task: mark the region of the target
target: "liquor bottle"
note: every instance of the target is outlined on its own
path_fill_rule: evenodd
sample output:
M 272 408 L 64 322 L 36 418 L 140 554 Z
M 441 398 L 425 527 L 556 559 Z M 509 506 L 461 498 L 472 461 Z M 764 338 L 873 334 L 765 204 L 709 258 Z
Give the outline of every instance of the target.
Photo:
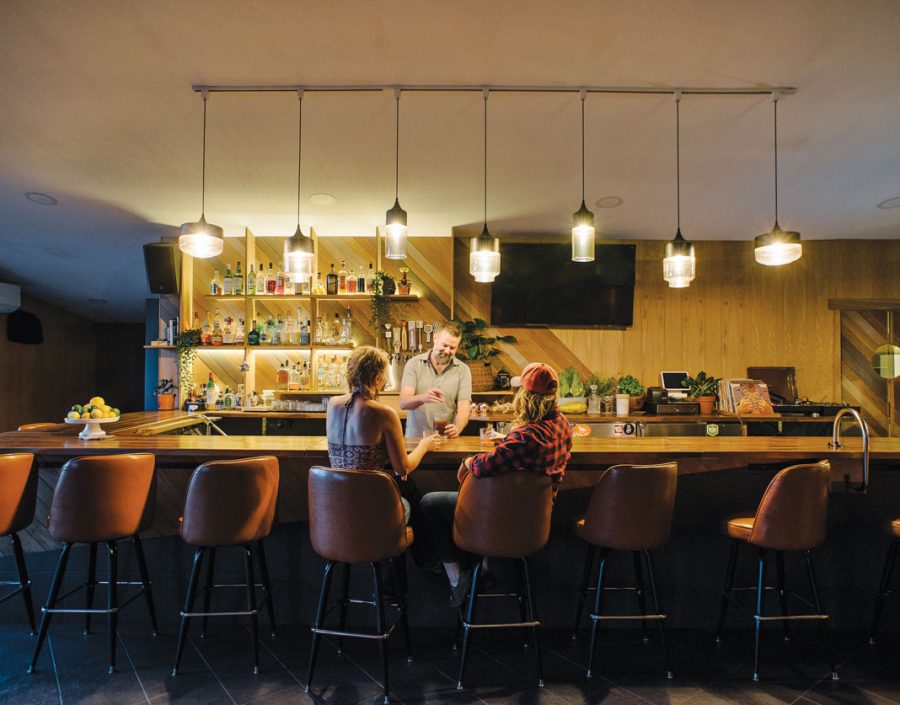
M 218 310 L 217 312 L 216 310 L 214 319 L 213 328 L 210 341 L 213 346 L 220 346 L 223 342 L 223 337 L 220 319 Z
M 316 326 L 314 333 L 314 340 L 315 344 L 323 344 L 325 337 L 322 319 L 321 316 L 317 316 Z
M 300 377 L 300 373 L 299 364 L 295 364 L 294 366 L 290 367 L 289 371 L 288 386 L 288 390 L 293 391 L 297 391 L 300 389 L 300 385 L 299 381 Z
M 326 288 L 322 278 L 321 272 L 318 272 L 315 281 L 312 286 L 312 290 L 311 291 L 312 295 L 326 295 Z
M 341 326 L 341 331 L 339 341 L 341 344 L 346 345 L 350 343 L 352 339 L 352 314 L 349 304 L 346 308 L 344 319 Z
M 325 378 L 326 380 L 326 372 L 325 355 L 320 354 L 317 361 L 316 370 L 317 390 L 322 390 L 326 389 Z
M 214 270 L 214 274 L 210 284 L 210 294 L 214 296 L 220 295 L 222 291 L 221 284 L 219 280 L 219 274 L 218 270 Z
M 243 319 L 239 319 L 235 326 L 234 335 L 234 340 L 235 344 L 240 345 L 244 344 L 245 338 L 245 328 Z
M 272 345 L 285 345 L 285 325 L 280 315 L 279 314 L 276 321 L 272 341 Z
M 284 272 L 284 282 L 283 291 L 284 295 L 293 295 L 301 293 L 297 290 L 299 287 L 299 280 L 295 279 L 296 275 L 294 275 L 289 272 Z
M 359 273 L 357 277 L 357 292 L 361 294 L 366 292 L 366 278 L 362 267 L 361 265 Z
M 243 295 L 244 291 L 244 280 L 241 268 L 241 264 L 238 260 L 233 279 L 233 293 L 236 295 Z
M 248 294 L 252 295 L 256 293 L 256 275 L 253 268 L 252 262 L 249 266 L 249 271 L 247 277 L 247 290 Z
M 340 340 L 341 331 L 342 325 L 340 319 L 339 313 L 336 312 L 332 323 L 331 332 L 331 336 L 332 342 L 336 342 Z
M 267 320 L 266 327 L 266 342 L 270 345 L 274 345 L 274 340 L 276 327 L 275 320 L 271 315 Z
M 205 389 L 206 405 L 207 409 L 211 409 L 215 408 L 215 405 L 218 398 L 218 390 L 213 379 L 213 375 L 211 371 L 208 374 L 208 380 Z
M 340 360 L 338 376 L 338 386 L 343 390 L 348 388 L 347 373 L 347 356 L 342 355 Z
M 282 267 L 279 267 L 276 274 L 275 281 L 275 289 L 274 293 L 277 295 L 285 295 L 285 274 Z
M 299 389 L 304 391 L 309 389 L 311 380 L 309 370 L 309 361 L 304 361 L 302 369 L 300 373 L 299 384 Z
M 276 373 L 276 389 L 283 391 L 288 390 L 289 376 L 289 372 L 288 361 L 285 361 L 283 365 L 280 366 Z
M 260 261 L 256 279 L 256 295 L 262 295 L 266 294 L 266 277 L 264 273 L 263 263 Z
M 192 326 L 194 330 L 202 330 L 202 325 L 199 317 L 199 313 L 195 311 L 193 315 L 193 324 Z
M 302 346 L 310 346 L 310 319 L 307 319 L 306 324 L 300 326 L 300 333 L 299 344 Z
M 260 334 L 257 329 L 257 325 L 256 320 L 253 320 L 252 323 L 251 331 L 248 333 L 247 338 L 248 345 L 253 346 L 258 346 L 260 343 Z
M 337 295 L 338 293 L 338 275 L 334 269 L 334 263 L 331 263 L 330 267 L 330 271 L 326 276 L 326 294 L 330 296 Z
M 353 294 L 357 293 L 357 279 L 355 275 L 352 266 L 347 273 L 346 284 L 346 289 L 348 294 Z
M 210 323 L 209 312 L 207 312 L 205 322 L 201 331 L 201 345 L 209 345 L 211 340 L 211 327 Z
M 266 275 L 266 279 L 265 284 L 266 289 L 265 293 L 268 295 L 274 295 L 276 291 L 276 277 L 275 273 L 273 269 L 273 264 L 274 263 L 270 262 Z
M 369 262 L 368 272 L 366 276 L 366 293 L 370 294 L 374 293 L 374 272 L 373 263 Z
M 231 324 L 233 320 L 231 317 L 225 317 L 225 325 L 222 331 L 222 343 L 227 345 L 230 344 L 234 344 L 234 332 Z
M 338 294 L 341 295 L 347 294 L 347 279 L 348 273 L 345 266 L 345 262 L 341 261 L 340 269 L 338 272 Z
M 225 277 L 223 281 L 222 290 L 223 295 L 233 295 L 233 277 L 230 263 L 228 263 L 226 267 Z
M 230 409 L 234 407 L 232 392 L 229 386 L 226 385 L 225 390 L 223 397 L 223 407 L 226 409 Z

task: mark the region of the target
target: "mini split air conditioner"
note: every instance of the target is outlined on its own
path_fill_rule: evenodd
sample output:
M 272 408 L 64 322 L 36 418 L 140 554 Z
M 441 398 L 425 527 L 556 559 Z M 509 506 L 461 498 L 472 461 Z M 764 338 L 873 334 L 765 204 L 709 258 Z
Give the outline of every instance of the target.
M 10 313 L 20 308 L 21 304 L 21 293 L 19 285 L 4 283 L 0 283 L 0 313 Z

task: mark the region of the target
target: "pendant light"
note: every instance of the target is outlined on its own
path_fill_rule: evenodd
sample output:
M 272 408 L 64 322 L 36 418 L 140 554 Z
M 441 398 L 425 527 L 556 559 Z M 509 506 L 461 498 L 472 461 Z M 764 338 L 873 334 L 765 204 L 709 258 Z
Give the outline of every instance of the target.
M 666 243 L 663 264 L 664 278 L 668 283 L 670 288 L 686 288 L 695 277 L 695 253 L 693 244 L 683 238 L 680 228 L 680 109 L 681 91 L 676 90 L 674 95 L 676 106 L 676 175 L 677 229 L 676 234 L 672 241 Z
M 487 103 L 490 93 L 489 89 L 483 89 L 484 109 L 484 223 L 482 233 L 478 236 L 470 239 L 470 273 L 477 283 L 491 283 L 499 275 L 501 260 L 499 249 L 499 238 L 493 237 L 489 232 L 487 224 Z
M 303 233 L 300 224 L 301 184 L 302 142 L 302 102 L 304 94 L 304 90 L 298 90 L 298 144 L 297 183 L 297 228 L 292 237 L 285 241 L 284 252 L 285 266 L 287 270 L 296 274 L 298 278 L 302 278 L 307 281 L 313 274 L 313 262 L 315 254 L 315 246 L 312 238 Z
M 389 259 L 407 259 L 407 212 L 400 206 L 398 198 L 399 176 L 399 110 L 401 90 L 395 88 L 396 116 L 395 159 L 395 203 L 386 213 L 386 225 L 385 256 Z
M 582 197 L 580 209 L 574 213 L 572 219 L 572 261 L 579 262 L 592 262 L 595 257 L 595 237 L 594 214 L 586 207 L 585 198 L 585 106 L 586 90 L 582 88 L 580 92 L 581 104 L 581 117 Z
M 179 249 L 184 253 L 196 258 L 207 258 L 220 255 L 224 248 L 224 233 L 221 227 L 207 223 L 205 219 L 205 168 L 207 111 L 208 91 L 204 89 L 200 92 L 203 100 L 203 132 L 202 155 L 201 208 L 200 221 L 183 223 L 180 228 Z
M 773 91 L 772 96 L 774 115 L 774 147 L 775 223 L 771 232 L 760 235 L 755 238 L 755 247 L 754 254 L 756 262 L 764 265 L 775 266 L 787 264 L 798 260 L 802 255 L 802 248 L 800 233 L 796 231 L 783 231 L 778 222 L 778 148 L 777 125 L 777 104 L 779 97 L 779 91 Z

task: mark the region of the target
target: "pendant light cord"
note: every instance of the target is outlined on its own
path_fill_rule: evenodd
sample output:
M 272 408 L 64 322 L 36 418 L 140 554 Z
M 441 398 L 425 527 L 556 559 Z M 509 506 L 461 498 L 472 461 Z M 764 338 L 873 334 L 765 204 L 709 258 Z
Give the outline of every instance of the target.
M 676 190 L 677 212 L 677 232 L 680 233 L 680 105 L 681 95 L 680 91 L 675 91 L 676 113 Z
M 304 94 L 304 90 L 297 90 L 298 100 L 298 153 L 297 176 L 297 225 L 299 229 L 300 223 L 301 186 L 301 169 L 302 147 L 302 102 Z
M 484 89 L 483 94 L 483 113 L 484 143 L 484 165 L 483 163 L 484 172 L 483 176 L 484 180 L 484 191 L 483 195 L 484 201 L 484 223 L 486 228 L 487 216 L 487 103 L 490 91 L 489 89 Z
M 205 196 L 206 156 L 206 139 L 207 117 L 207 112 L 208 90 L 203 90 L 201 93 L 203 101 L 203 125 L 202 148 L 202 166 L 201 189 L 201 217 L 205 218 Z
M 585 197 L 585 108 L 586 90 L 582 89 L 581 94 L 581 138 L 582 184 L 582 203 L 584 203 Z
M 774 120 L 774 182 L 775 222 L 778 223 L 778 141 L 777 118 L 777 107 L 779 95 L 777 90 L 772 92 Z
M 399 112 L 401 89 L 395 89 L 396 113 L 395 149 L 395 201 L 398 201 L 399 187 Z

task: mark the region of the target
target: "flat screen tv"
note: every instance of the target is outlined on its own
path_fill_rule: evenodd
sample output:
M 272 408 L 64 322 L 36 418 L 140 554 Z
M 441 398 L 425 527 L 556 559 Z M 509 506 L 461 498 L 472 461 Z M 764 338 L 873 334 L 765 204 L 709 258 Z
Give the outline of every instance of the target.
M 571 261 L 571 248 L 569 244 L 501 243 L 502 271 L 491 287 L 491 325 L 512 327 L 527 326 L 620 328 L 632 326 L 635 273 L 635 246 L 627 244 L 596 244 L 595 261 L 586 263 Z

